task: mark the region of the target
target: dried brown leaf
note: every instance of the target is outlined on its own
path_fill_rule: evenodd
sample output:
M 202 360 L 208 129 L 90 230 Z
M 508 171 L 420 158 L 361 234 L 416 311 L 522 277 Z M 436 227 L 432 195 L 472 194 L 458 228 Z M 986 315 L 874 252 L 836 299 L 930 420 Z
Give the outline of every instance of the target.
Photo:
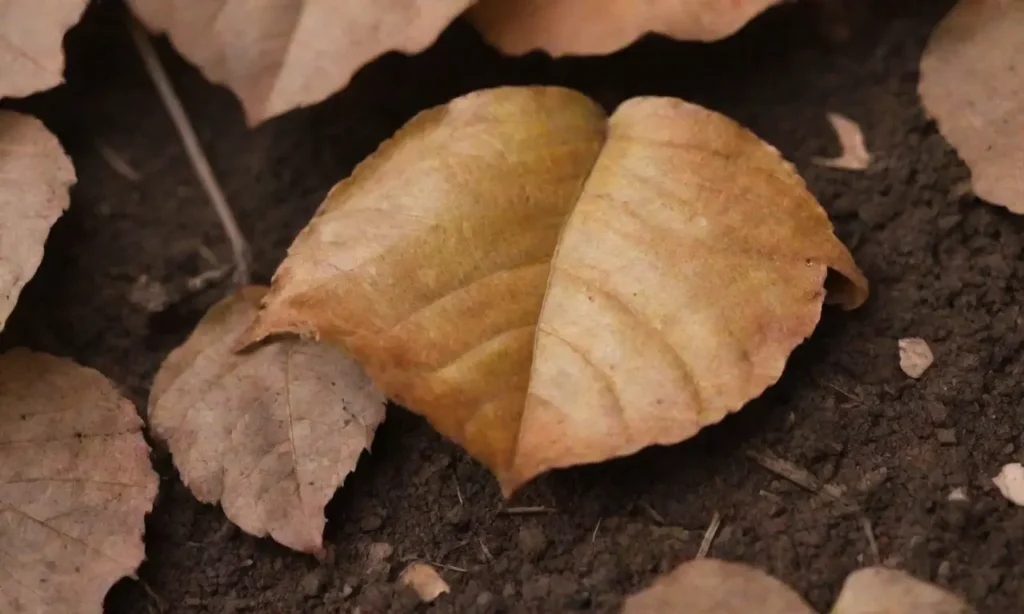
M 35 273 L 42 260 L 45 242 L 51 227 L 66 209 L 70 201 L 68 190 L 76 181 L 74 168 L 57 140 L 38 119 L 15 112 L 0 111 L 0 234 L 3 238 L 0 242 L 0 330 L 2 330 L 16 303 L 22 289 Z
M 924 108 L 936 121 L 940 132 L 952 145 L 971 170 L 973 191 L 982 199 L 1006 207 L 1016 213 L 1024 213 L 1024 121 L 1024 3 L 1017 0 L 960 0 L 934 30 L 921 59 L 919 92 Z
M 466 13 L 486 40 L 504 53 L 518 55 L 535 50 L 543 50 L 554 56 L 607 54 L 626 47 L 647 33 L 659 33 L 678 40 L 713 41 L 732 35 L 757 15 L 782 0 L 734 0 L 724 3 L 718 0 L 547 0 L 481 0 Z
M 745 564 L 714 559 L 697 559 L 681 564 L 670 572 L 662 575 L 648 588 L 627 598 L 622 609 L 622 614 L 674 614 L 680 612 L 691 614 L 814 614 L 814 610 L 790 587 L 759 569 Z
M 904 614 L 908 613 L 947 614 L 975 614 L 975 610 L 959 597 L 933 584 L 919 580 L 902 571 L 880 566 L 857 570 L 847 577 L 830 614 Z
M 827 268 L 839 271 L 828 298 L 851 309 L 867 296 L 866 282 L 800 178 L 772 147 L 724 116 L 673 98 L 640 98 L 627 101 L 608 120 L 594 102 L 568 89 L 542 87 L 485 89 L 419 115 L 329 194 L 317 215 L 292 245 L 247 342 L 285 331 L 319 337 L 352 351 L 386 393 L 421 414 L 493 470 L 507 493 L 544 470 L 632 453 L 646 445 L 679 442 L 743 406 L 777 380 L 792 349 L 812 332 L 821 312 Z
M 168 356 L 154 380 L 149 405 L 151 428 L 168 445 L 183 480 L 199 500 L 210 503 L 220 502 L 228 518 L 251 535 L 267 535 L 292 549 L 313 553 L 321 552 L 325 504 L 355 466 L 362 452 L 369 448 L 376 428 L 385 418 L 385 398 L 351 359 L 328 346 L 293 339 L 267 344 L 243 355 L 231 351 L 240 333 L 250 326 L 266 288 L 248 286 L 210 309 L 187 341 Z
M 901 370 L 907 375 L 916 379 L 921 377 L 934 361 L 934 356 L 925 339 L 916 338 L 903 338 L 898 340 L 899 362 Z
M 63 82 L 64 63 L 63 40 L 66 31 L 78 22 L 89 0 L 0 0 L 0 97 L 24 97 L 57 86 Z
M 140 431 L 142 423 L 130 401 L 122 397 L 111 382 L 95 371 L 54 356 L 17 349 L 0 356 L 0 611 L 13 614 L 52 612 L 102 613 L 105 593 L 121 576 L 132 575 L 145 556 L 143 541 L 144 517 L 151 509 L 158 487 L 158 477 L 149 464 L 149 448 Z
M 443 29 L 474 0 L 376 0 L 369 2 L 306 0 L 283 0 L 272 2 L 241 0 L 127 0 L 134 13 L 152 32 L 167 33 L 178 52 L 201 69 L 208 80 L 229 87 L 239 98 L 250 126 L 295 108 L 312 105 L 345 87 L 360 67 L 388 51 L 416 53 L 431 45 Z
M 417 561 L 409 565 L 399 576 L 399 581 L 402 585 L 410 587 L 422 601 L 428 603 L 437 599 L 440 595 L 450 592 L 450 587 L 433 566 L 426 563 Z

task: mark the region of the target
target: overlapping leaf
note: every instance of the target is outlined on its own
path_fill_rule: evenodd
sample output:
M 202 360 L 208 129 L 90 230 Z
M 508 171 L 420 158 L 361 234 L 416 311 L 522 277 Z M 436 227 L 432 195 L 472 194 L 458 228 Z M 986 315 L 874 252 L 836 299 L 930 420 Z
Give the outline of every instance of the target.
M 13 614 L 52 612 L 102 613 L 105 593 L 120 577 L 133 574 L 145 555 L 142 539 L 145 515 L 150 511 L 158 486 L 158 477 L 149 464 L 149 448 L 140 431 L 142 424 L 134 408 L 103 375 L 64 359 L 24 350 L 14 350 L 0 356 L 0 611 Z
M 166 33 L 182 56 L 198 66 L 210 81 L 228 86 L 241 100 L 249 124 L 255 124 L 295 108 L 315 104 L 347 85 L 356 71 L 369 61 L 389 51 L 418 52 L 431 45 L 442 30 L 474 0 L 379 0 L 367 1 L 301 0 L 260 1 L 246 0 L 129 0 L 128 4 L 144 24 L 153 32 Z
M 52 0 L 46 1 L 0 0 L 0 97 L 23 97 L 54 87 L 63 81 L 64 59 L 62 44 L 65 32 L 78 22 L 89 0 Z
M 269 536 L 292 549 L 313 553 L 322 551 L 323 508 L 369 446 L 377 426 L 384 420 L 385 399 L 353 361 L 329 346 L 291 339 L 266 345 L 244 355 L 232 352 L 239 334 L 250 325 L 266 288 L 248 287 L 222 301 L 207 313 L 188 340 L 169 355 L 157 375 L 151 391 L 149 414 L 152 431 L 167 443 L 183 481 L 201 502 L 221 503 L 228 518 L 250 534 Z
M 0 238 L 0 330 L 2 330 L 24 286 L 33 276 L 41 263 L 45 243 L 51 227 L 69 205 L 69 189 L 76 179 L 74 169 L 57 140 L 40 121 L 30 116 L 8 111 L 0 111 Z
M 419 115 L 330 193 L 314 220 L 297 238 L 277 273 L 248 341 L 287 331 L 321 338 L 351 350 L 386 393 L 419 413 L 495 471 L 507 493 L 545 470 L 627 454 L 651 444 L 680 442 L 739 408 L 777 380 L 792 349 L 811 333 L 819 317 L 828 267 L 840 272 L 829 298 L 850 309 L 864 300 L 867 285 L 816 201 L 778 152 L 726 117 L 673 98 L 639 98 L 624 103 L 609 120 L 593 102 L 571 90 L 541 87 L 485 89 Z
M 981 198 L 1007 208 L 1016 213 L 1024 213 L 1024 105 L 1024 3 L 1017 0 L 961 0 L 935 28 L 921 59 L 919 91 L 924 108 L 937 122 L 939 131 L 953 146 L 971 170 L 973 191 Z
M 610 53 L 625 47 L 647 33 L 659 33 L 679 40 L 712 41 L 732 35 L 753 18 L 780 0 L 771 0 L 646 0 L 641 2 L 634 0 L 482 0 L 469 11 L 470 19 L 490 43 L 505 53 L 520 54 L 539 49 L 554 55 L 585 55 Z

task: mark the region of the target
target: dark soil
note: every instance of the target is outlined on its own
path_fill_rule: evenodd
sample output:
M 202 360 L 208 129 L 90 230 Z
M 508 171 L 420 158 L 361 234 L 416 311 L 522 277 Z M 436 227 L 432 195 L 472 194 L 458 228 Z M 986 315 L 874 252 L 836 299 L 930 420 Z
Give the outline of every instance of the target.
M 161 42 L 161 52 L 254 250 L 257 278 L 267 282 L 288 245 L 330 187 L 416 112 L 478 88 L 504 84 L 552 83 L 576 87 L 611 108 L 632 95 L 665 94 L 693 100 L 738 119 L 795 161 L 873 284 L 870 302 L 851 314 L 828 309 L 815 335 L 793 355 L 782 381 L 744 411 L 688 442 L 607 463 L 553 473 L 530 484 L 510 504 L 553 507 L 544 515 L 506 516 L 495 480 L 458 448 L 439 437 L 420 418 L 394 406 L 368 455 L 327 508 L 328 559 L 323 563 L 235 530 L 217 507 L 198 504 L 181 484 L 164 449 L 153 453 L 163 478 L 160 496 L 147 524 L 147 559 L 135 580 L 117 583 L 106 601 L 107 613 L 172 612 L 508 612 L 615 611 L 624 596 L 695 554 L 714 512 L 724 519 L 711 555 L 756 564 L 791 584 L 820 610 L 829 607 L 848 572 L 875 561 L 857 517 L 776 477 L 748 459 L 746 450 L 763 448 L 845 488 L 865 510 L 885 562 L 951 588 L 988 613 L 1016 612 L 1024 602 L 1024 511 L 1003 499 L 990 483 L 1002 464 L 1022 458 L 1024 340 L 1019 299 L 1023 281 L 1024 219 L 962 194 L 968 171 L 921 110 L 916 93 L 918 63 L 927 35 L 949 2 L 881 2 L 846 44 L 828 43 L 807 4 L 774 9 L 726 42 L 709 45 L 682 44 L 652 37 L 610 57 L 554 61 L 541 55 L 502 59 L 461 22 L 448 30 L 434 48 L 415 58 L 390 55 L 364 69 L 342 95 L 248 131 L 233 95 L 208 83 Z M 72 155 L 79 178 L 70 209 L 51 234 L 44 264 L 17 308 L 3 341 L 71 357 L 113 378 L 143 410 L 150 380 L 167 352 L 186 337 L 206 307 L 230 290 L 224 283 L 153 316 L 130 300 L 132 285 L 144 274 L 173 288 L 204 268 L 200 245 L 227 263 L 229 250 L 172 127 L 127 37 L 120 4 L 100 0 L 66 39 L 70 58 L 66 85 L 44 95 L 4 105 L 40 114 Z M 861 124 L 876 160 L 865 173 L 814 166 L 812 157 L 838 154 L 838 143 L 824 116 L 838 110 Z M 428 607 L 393 586 L 397 573 L 412 556 L 444 564 L 452 592 Z M 918 381 L 898 368 L 897 339 L 920 335 L 935 349 L 935 365 Z M 119 175 L 98 151 L 114 150 L 143 176 L 136 184 Z M 367 554 L 375 542 L 394 547 L 384 564 L 368 569 Z M 966 487 L 968 503 L 947 500 L 954 487 Z

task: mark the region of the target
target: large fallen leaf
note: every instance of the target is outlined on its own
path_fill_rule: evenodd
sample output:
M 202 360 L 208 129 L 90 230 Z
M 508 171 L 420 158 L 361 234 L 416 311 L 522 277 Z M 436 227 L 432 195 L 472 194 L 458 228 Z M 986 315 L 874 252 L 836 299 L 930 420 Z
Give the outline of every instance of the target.
M 155 378 L 149 404 L 151 429 L 167 443 L 183 481 L 201 502 L 221 503 L 228 518 L 250 534 L 270 537 L 292 549 L 319 554 L 325 522 L 323 508 L 354 467 L 385 415 L 385 399 L 353 361 L 330 346 L 290 339 L 268 344 L 244 355 L 231 352 L 237 336 L 251 324 L 266 288 L 248 287 L 222 301 L 206 314 L 187 341 L 169 355 Z
M 936 120 L 940 133 L 949 141 L 971 170 L 973 191 L 980 198 L 1006 207 L 1016 213 L 1024 213 L 1024 112 L 1024 2 L 1017 0 L 960 0 L 933 31 L 921 60 L 919 92 L 924 108 Z
M 679 442 L 736 410 L 777 380 L 792 349 L 811 333 L 820 316 L 827 267 L 839 270 L 830 298 L 851 309 L 865 300 L 866 282 L 832 229 L 826 215 L 779 153 L 727 117 L 673 98 L 639 98 L 625 102 L 609 120 L 595 103 L 570 89 L 541 87 L 483 90 L 418 115 L 331 192 L 311 223 L 301 232 L 278 270 L 264 308 L 245 342 L 288 331 L 321 338 L 351 350 L 386 393 L 420 414 L 496 472 L 506 494 L 544 470 L 629 454 L 647 445 Z
M 53 612 L 102 613 L 105 593 L 121 576 L 132 575 L 145 556 L 143 541 L 144 518 L 151 509 L 158 487 L 158 477 L 149 464 L 149 448 L 140 431 L 142 424 L 131 402 L 122 397 L 111 383 L 99 373 L 62 358 L 17 349 L 0 356 L 0 612 L 15 614 L 37 614 Z
M 880 566 L 856 570 L 847 577 L 830 614 L 905 614 L 909 613 L 936 614 L 975 614 L 975 610 L 959 597 L 935 585 L 918 579 L 902 571 Z
M 670 572 L 662 575 L 649 587 L 627 598 L 623 605 L 622 614 L 674 614 L 680 612 L 691 614 L 747 614 L 755 612 L 759 614 L 815 614 L 814 610 L 794 591 L 782 582 L 754 567 L 745 564 L 714 559 L 697 559 L 681 564 Z
M 42 260 L 45 242 L 51 227 L 69 205 L 69 189 L 76 181 L 74 169 L 57 140 L 38 119 L 15 112 L 0 111 L 0 238 L 0 330 L 2 330 L 23 288 L 36 272 Z
M 761 570 L 745 564 L 712 559 L 699 559 L 683 563 L 673 570 L 660 576 L 651 586 L 627 598 L 621 614 L 674 614 L 680 612 L 696 614 L 814 614 L 814 610 L 791 588 Z M 956 595 L 900 571 L 883 567 L 871 567 L 855 571 L 848 576 L 830 614 L 976 614 L 974 610 Z
M 647 33 L 659 33 L 679 40 L 714 41 L 734 34 L 753 18 L 780 0 L 643 0 L 482 0 L 468 11 L 468 16 L 487 41 L 505 53 L 517 55 L 540 49 L 554 56 L 604 54 L 626 47 Z
M 416 53 L 431 45 L 443 29 L 474 0 L 277 0 L 273 2 L 247 0 L 127 0 L 131 9 L 152 32 L 166 33 L 180 54 L 199 67 L 209 80 L 229 87 L 239 98 L 250 126 L 295 108 L 315 104 L 346 86 L 359 67 L 389 51 Z
M 64 65 L 63 40 L 66 31 L 78 22 L 89 0 L 0 0 L 0 97 L 24 97 L 59 85 L 63 80 Z

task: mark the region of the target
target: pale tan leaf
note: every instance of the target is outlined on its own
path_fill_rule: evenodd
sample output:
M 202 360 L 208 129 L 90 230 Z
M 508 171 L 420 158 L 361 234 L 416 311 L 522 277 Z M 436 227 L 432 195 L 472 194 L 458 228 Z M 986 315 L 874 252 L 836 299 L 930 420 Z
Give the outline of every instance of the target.
M 871 156 L 866 147 L 863 133 L 858 124 L 852 120 L 838 113 L 828 112 L 827 117 L 837 135 L 841 150 L 841 155 L 834 158 L 815 157 L 812 161 L 816 164 L 827 167 L 846 170 L 864 170 L 870 165 Z
M 902 571 L 885 567 L 878 566 L 857 570 L 847 577 L 830 614 L 906 614 L 910 613 L 933 614 L 975 614 L 975 610 L 959 597 L 930 583 L 919 580 Z
M 106 592 L 121 577 L 133 574 L 146 555 L 143 544 L 144 518 L 151 509 L 158 487 L 158 477 L 149 464 L 149 448 L 141 433 L 142 423 L 132 403 L 119 394 L 112 383 L 99 373 L 62 358 L 16 348 L 0 356 L 0 612 L 15 614 L 39 614 L 52 612 L 101 613 Z
M 416 53 L 431 45 L 442 30 L 474 0 L 380 0 L 366 1 L 331 0 L 127 0 L 131 9 L 152 32 L 167 33 L 179 53 L 198 66 L 209 80 L 229 87 L 239 98 L 250 126 L 295 108 L 316 104 L 347 85 L 359 68 L 388 51 Z
M 437 599 L 440 595 L 450 592 L 450 587 L 432 566 L 426 563 L 417 561 L 409 565 L 399 576 L 399 581 L 402 585 L 410 587 L 422 601 L 428 603 Z
M 714 559 L 698 559 L 681 564 L 673 570 L 660 576 L 651 586 L 627 598 L 622 609 L 622 614 L 675 614 L 683 612 L 690 614 L 805 614 L 815 614 L 814 610 L 792 589 L 763 571 L 745 564 Z
M 757 15 L 782 0 L 646 0 L 641 2 L 636 0 L 481 0 L 466 13 L 486 40 L 504 53 L 519 55 L 535 50 L 543 50 L 554 56 L 607 54 L 627 46 L 649 32 L 662 34 L 678 40 L 713 41 L 732 35 Z
M 924 108 L 936 121 L 940 132 L 952 145 L 971 170 L 973 191 L 980 198 L 1005 207 L 1016 213 L 1024 213 L 1024 85 L 1024 2 L 1017 0 L 960 0 L 934 30 L 921 59 L 919 92 Z
M 63 40 L 66 31 L 78 22 L 89 0 L 0 0 L 0 97 L 24 97 L 57 86 L 63 82 L 64 63 Z
M 69 190 L 76 180 L 74 168 L 57 140 L 38 119 L 15 112 L 0 111 L 0 238 L 0 330 L 2 330 L 16 303 L 23 288 L 36 272 L 42 260 L 45 242 L 51 227 L 69 205 Z
M 921 377 L 934 361 L 933 353 L 925 340 L 920 338 L 903 338 L 898 340 L 899 360 L 900 367 L 906 375 L 916 379 Z
M 268 344 L 241 355 L 231 351 L 240 333 L 251 324 L 266 288 L 248 286 L 210 309 L 187 341 L 168 356 L 154 380 L 149 405 L 151 428 L 156 436 L 166 441 L 182 479 L 200 501 L 221 504 L 228 518 L 248 533 L 259 536 L 269 535 L 281 544 L 300 551 L 316 553 L 322 550 L 323 508 L 368 447 L 385 413 L 385 398 L 351 359 L 328 346 L 292 339 Z
M 993 483 L 1004 497 L 1015 504 L 1024 507 L 1024 467 L 1019 463 L 1015 462 L 1004 465 L 997 476 L 992 479 Z
M 839 271 L 828 298 L 850 309 L 865 300 L 867 284 L 817 203 L 778 152 L 727 118 L 681 100 L 643 97 L 625 102 L 608 121 L 594 102 L 568 89 L 541 87 L 485 89 L 419 115 L 329 194 L 316 217 L 294 242 L 246 342 L 284 331 L 319 337 L 352 351 L 386 393 L 420 414 L 496 472 L 506 494 L 544 470 L 628 454 L 650 444 L 679 442 L 740 407 L 778 379 L 790 351 L 812 332 L 821 312 L 827 268 Z

